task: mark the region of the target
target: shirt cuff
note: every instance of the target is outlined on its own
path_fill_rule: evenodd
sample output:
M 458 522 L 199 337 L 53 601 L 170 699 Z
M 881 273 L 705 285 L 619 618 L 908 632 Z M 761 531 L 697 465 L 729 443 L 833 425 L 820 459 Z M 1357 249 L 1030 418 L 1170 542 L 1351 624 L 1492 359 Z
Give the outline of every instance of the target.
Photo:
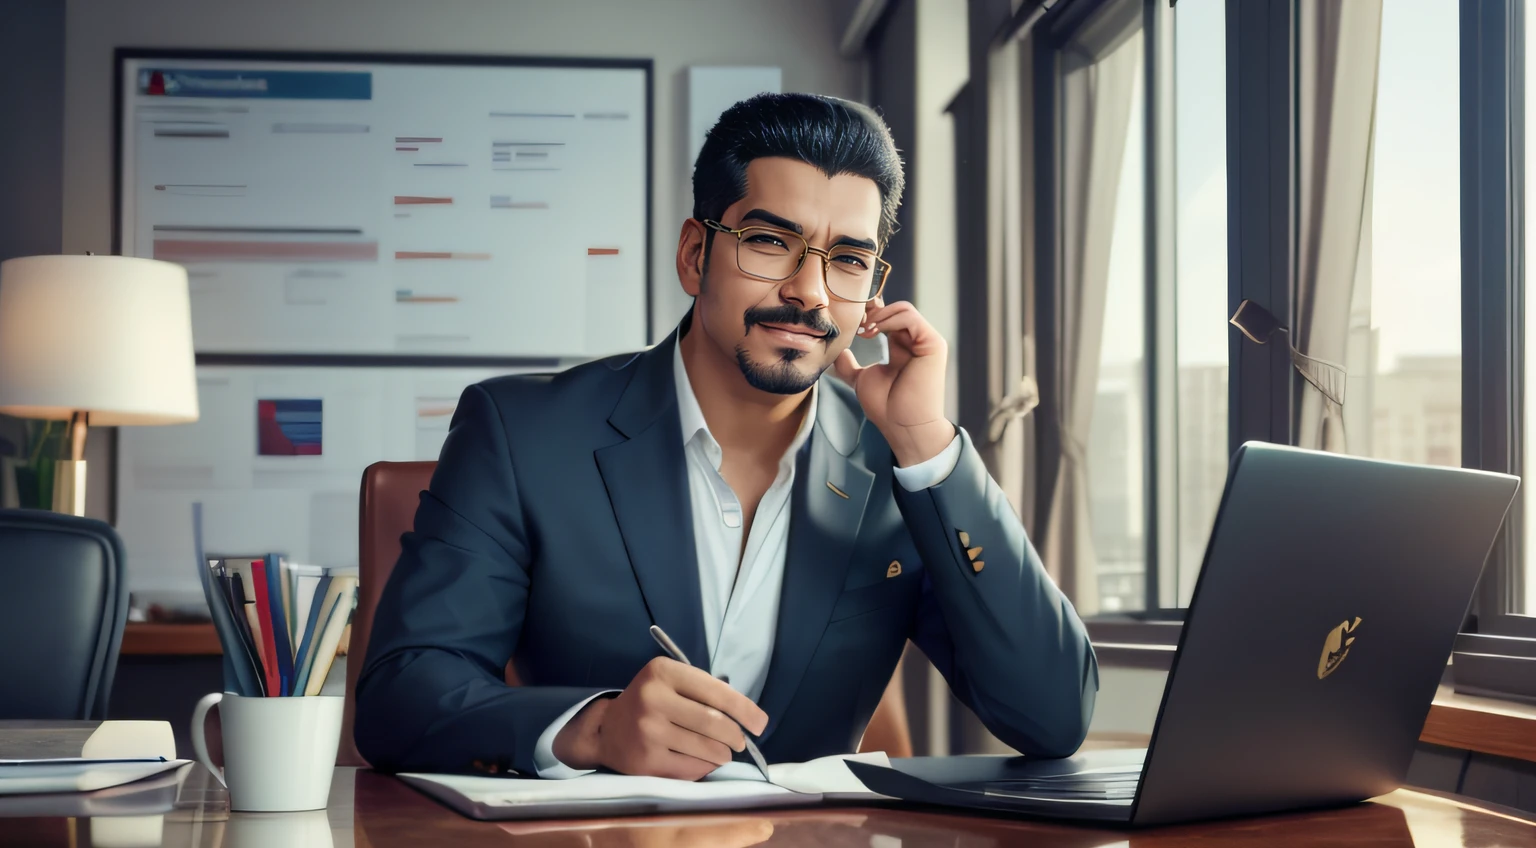
M 616 694 L 623 690 L 611 690 L 600 692 L 577 703 L 551 723 L 537 739 L 534 754 L 534 761 L 537 777 L 547 779 L 569 779 L 592 773 L 592 769 L 585 770 L 572 768 L 559 760 L 553 752 L 553 745 L 556 737 L 569 721 L 594 699 Z
M 944 450 L 930 459 L 909 467 L 894 467 L 893 472 L 896 479 L 906 491 L 914 492 L 929 488 L 944 482 L 958 464 L 963 447 L 959 432 Z

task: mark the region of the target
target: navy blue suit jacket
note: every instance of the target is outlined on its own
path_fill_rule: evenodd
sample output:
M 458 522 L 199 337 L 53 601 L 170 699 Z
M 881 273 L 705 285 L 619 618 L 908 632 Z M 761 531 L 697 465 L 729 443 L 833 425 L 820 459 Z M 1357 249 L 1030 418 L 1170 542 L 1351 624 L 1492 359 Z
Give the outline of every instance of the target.
M 491 764 L 532 776 L 535 742 L 566 709 L 600 690 L 623 688 L 659 651 L 646 628 L 660 624 L 691 658 L 707 658 L 686 471 L 672 370 L 674 335 L 645 353 L 593 362 L 553 375 L 503 377 L 469 387 L 460 400 L 441 459 L 379 603 L 357 692 L 356 743 L 374 767 L 394 771 L 465 771 Z M 770 719 L 760 747 L 769 761 L 798 761 L 854 751 L 909 638 L 915 642 L 992 732 L 1022 753 L 1062 757 L 1075 751 L 1086 732 L 1097 688 L 1097 665 L 1081 621 L 1045 572 L 1019 521 L 964 431 L 962 456 L 948 479 L 924 491 L 908 492 L 894 481 L 892 451 L 844 384 L 824 377 L 812 435 L 798 457 L 776 641 L 760 702 Z M 508 688 L 501 676 L 510 657 L 524 685 Z

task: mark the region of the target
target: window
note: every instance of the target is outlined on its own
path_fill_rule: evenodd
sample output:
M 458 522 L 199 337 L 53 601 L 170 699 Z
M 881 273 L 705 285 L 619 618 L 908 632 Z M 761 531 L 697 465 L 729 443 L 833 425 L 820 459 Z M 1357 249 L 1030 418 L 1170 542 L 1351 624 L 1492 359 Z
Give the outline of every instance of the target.
M 1224 0 L 1180 0 L 1174 14 L 1175 163 L 1176 171 L 1176 275 L 1174 304 L 1177 371 L 1177 606 L 1189 605 L 1225 483 L 1228 459 L 1227 196 L 1225 45 Z
M 1145 86 L 1141 2 L 1115 0 L 1079 27 L 1060 49 L 1059 74 L 1061 176 L 1059 183 L 1061 278 L 1065 349 L 1060 354 L 1067 380 L 1065 405 L 1070 409 L 1062 440 L 1078 446 L 1064 451 L 1069 461 L 1080 454 L 1086 481 L 1087 533 L 1084 539 L 1076 504 L 1067 504 L 1058 531 L 1077 537 L 1066 549 L 1080 578 L 1074 582 L 1079 610 L 1111 612 L 1144 608 L 1146 601 L 1146 366 L 1145 362 L 1146 216 Z M 1064 489 L 1056 496 L 1071 498 Z
M 1055 101 L 1036 121 L 1053 121 L 1056 227 L 1039 278 L 1056 286 L 1039 307 L 1044 320 L 1056 322 L 1055 396 L 1041 394 L 1060 423 L 1060 473 L 1046 471 L 1058 567 L 1085 614 L 1188 605 L 1235 444 L 1247 438 L 1285 442 L 1404 462 L 1536 472 L 1536 407 L 1520 408 L 1524 396 L 1536 399 L 1536 344 L 1524 340 L 1536 323 L 1536 296 L 1524 292 L 1525 249 L 1536 244 L 1536 220 L 1524 198 L 1536 196 L 1536 126 L 1526 132 L 1531 109 L 1513 98 L 1536 95 L 1536 62 L 1525 61 L 1525 46 L 1536 43 L 1536 18 L 1520 0 L 1394 0 L 1373 13 L 1371 4 L 1232 3 L 1221 0 L 1181 0 L 1171 12 L 1164 3 L 1108 0 L 1081 19 L 1062 14 L 1052 34 L 1057 57 Z M 1536 496 L 1527 485 L 1493 554 L 1477 603 L 1478 627 L 1487 632 L 1536 637 L 1536 541 L 1522 535 L 1536 524 Z M 1234 342 L 1225 318 L 1244 297 L 1272 306 L 1292 336 L 1268 346 Z M 1283 341 L 1346 369 L 1342 408 L 1296 375 Z M 1242 114 L 1227 115 L 1228 81 L 1239 89 Z M 1060 505 L 1076 485 L 1087 516 Z M 1174 404 L 1171 446 L 1163 437 L 1167 404 Z M 1243 210 L 1229 237 L 1228 203 Z M 1244 154 L 1242 169 L 1227 160 L 1228 145 Z M 1142 54 L 1132 69 L 1116 62 L 1133 50 Z M 1091 355 L 1072 345 L 1091 338 Z
M 1093 551 L 1096 557 L 1101 611 L 1141 610 L 1146 604 L 1146 546 L 1144 493 L 1147 459 L 1145 444 L 1147 406 L 1145 351 L 1145 152 L 1142 135 L 1145 119 L 1141 31 L 1136 31 L 1102 61 L 1128 66 L 1129 92 L 1125 105 L 1123 153 L 1118 163 L 1108 256 L 1099 369 L 1087 454 Z
M 1516 564 L 1520 574 L 1505 583 L 1512 591 L 1507 603 L 1507 611 L 1527 616 L 1536 616 L 1536 540 L 1528 535 L 1522 547 L 1524 552 L 1523 562 Z M 1536 247 L 1536 216 L 1532 215 L 1532 199 L 1536 197 L 1536 184 L 1532 180 L 1531 169 L 1536 160 L 1536 128 L 1532 124 L 1533 104 L 1528 100 L 1525 110 L 1526 119 L 1523 142 L 1525 174 L 1524 196 L 1526 200 L 1523 240 L 1526 251 Z M 1536 300 L 1526 288 L 1524 300 L 1524 373 L 1526 377 L 1525 398 L 1530 399 L 1536 392 L 1529 375 L 1536 374 L 1536 344 L 1533 340 L 1533 330 L 1536 326 Z M 1525 471 L 1523 478 L 1527 488 L 1536 478 L 1536 406 L 1527 399 L 1523 419 L 1523 436 Z M 1528 7 L 1524 19 L 1523 45 L 1526 50 L 1524 88 L 1528 98 L 1536 94 L 1536 63 L 1528 53 L 1536 42 L 1536 10 Z M 1536 495 L 1526 489 L 1519 501 L 1523 506 L 1523 526 L 1529 535 L 1536 526 Z M 1521 635 L 1536 636 L 1536 632 L 1527 632 Z
M 1223 0 L 1183 0 L 1175 10 L 1162 3 L 1109 0 L 1084 18 L 1058 28 L 1054 107 L 1036 120 L 1053 121 L 1056 143 L 1054 265 L 1040 277 L 1056 281 L 1055 304 L 1040 307 L 1056 323 L 1061 339 L 1040 352 L 1059 377 L 1060 433 L 1062 470 L 1051 483 L 1046 560 L 1063 575 L 1078 610 L 1090 615 L 1182 606 L 1190 598 L 1223 488 L 1228 458 L 1225 25 Z
M 1383 5 L 1375 119 L 1367 269 L 1358 275 L 1350 314 L 1345 417 L 1349 453 L 1406 462 L 1457 466 L 1461 464 L 1461 292 L 1459 50 L 1457 5 L 1439 0 L 1396 0 Z

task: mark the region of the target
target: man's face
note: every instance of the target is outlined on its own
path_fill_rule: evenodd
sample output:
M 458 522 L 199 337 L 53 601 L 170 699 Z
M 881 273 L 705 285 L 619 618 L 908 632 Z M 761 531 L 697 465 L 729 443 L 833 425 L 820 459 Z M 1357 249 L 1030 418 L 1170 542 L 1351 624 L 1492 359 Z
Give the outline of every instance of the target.
M 680 248 L 679 268 L 685 291 L 696 296 L 694 330 L 703 330 L 705 342 L 736 361 L 749 384 L 763 391 L 792 395 L 808 389 L 852 342 L 865 315 L 866 304 L 835 299 L 827 292 L 824 264 L 818 255 L 809 253 L 799 271 L 783 281 L 767 281 L 742 272 L 737 261 L 738 238 L 716 231 L 703 277 L 698 276 L 696 262 L 684 260 L 690 252 L 690 230 L 702 243 L 703 227 L 689 221 Z M 801 234 L 813 248 L 828 249 L 840 244 L 874 248 L 880 219 L 881 199 L 877 185 L 867 178 L 845 174 L 829 178 L 815 167 L 791 158 L 757 158 L 747 166 L 747 195 L 727 209 L 719 221 L 730 229 L 759 225 Z M 798 243 L 790 240 L 792 250 L 799 250 Z

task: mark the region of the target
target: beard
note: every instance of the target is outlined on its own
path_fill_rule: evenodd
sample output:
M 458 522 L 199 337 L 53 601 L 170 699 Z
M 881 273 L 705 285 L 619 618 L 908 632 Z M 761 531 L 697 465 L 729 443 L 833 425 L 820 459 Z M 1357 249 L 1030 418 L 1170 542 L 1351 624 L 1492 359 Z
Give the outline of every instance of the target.
M 777 360 L 772 362 L 755 361 L 742 342 L 735 347 L 738 366 L 749 385 L 761 391 L 786 395 L 800 394 L 815 384 L 825 370 L 825 366 L 808 374 L 796 367 L 795 363 L 806 356 L 807 351 L 791 348 L 777 348 Z M 749 309 L 744 316 L 745 331 L 749 333 L 754 325 L 764 323 L 800 325 L 822 334 L 823 343 L 829 347 L 839 334 L 837 327 L 821 311 L 807 312 L 788 303 L 779 307 Z
M 754 360 L 743 345 L 737 345 L 736 352 L 738 365 L 749 385 L 761 391 L 786 395 L 799 394 L 815 384 L 824 369 L 807 374 L 795 367 L 794 363 L 805 356 L 805 351 L 789 348 L 779 349 L 777 362 L 763 363 Z

